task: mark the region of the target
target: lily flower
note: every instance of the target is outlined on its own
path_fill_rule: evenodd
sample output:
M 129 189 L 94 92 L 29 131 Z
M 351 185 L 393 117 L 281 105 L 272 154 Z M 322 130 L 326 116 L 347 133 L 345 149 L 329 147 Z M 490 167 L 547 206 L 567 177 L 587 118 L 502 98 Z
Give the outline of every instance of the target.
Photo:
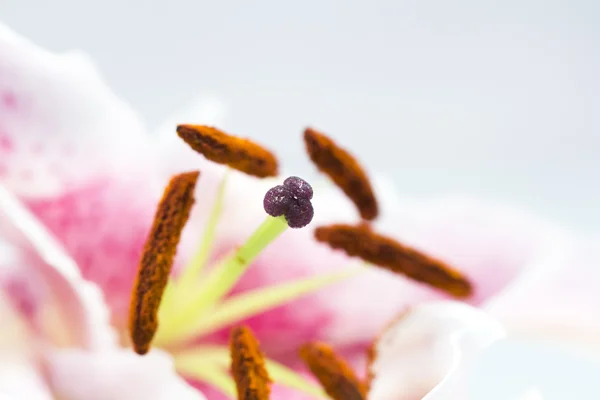
M 134 280 L 162 190 L 167 181 L 154 157 L 154 144 L 133 112 L 104 86 L 86 58 L 78 53 L 55 55 L 39 48 L 3 26 L 0 30 L 1 75 L 0 134 L 0 181 L 26 205 L 55 236 L 73 260 L 72 265 L 83 278 L 99 286 L 110 308 L 110 321 L 118 339 L 116 351 L 130 348 L 127 319 Z M 187 354 L 176 347 L 184 343 L 179 337 L 197 315 L 185 318 L 186 308 L 183 319 L 179 314 L 166 312 L 171 321 L 165 318 L 155 348 L 147 356 L 134 358 L 134 362 L 151 367 L 156 356 L 168 364 L 174 361 L 180 375 L 195 381 L 207 382 L 228 394 L 232 393 L 233 382 L 214 360 L 216 354 L 210 346 L 194 346 Z M 348 275 L 346 270 L 273 288 L 264 292 L 269 302 L 250 293 L 213 313 L 212 305 L 229 292 L 228 288 L 237 281 L 215 286 L 219 291 L 206 291 L 207 298 L 195 299 L 204 303 L 211 312 L 214 329 L 227 326 L 229 320 L 241 319 L 283 302 L 337 281 Z M 208 191 L 211 201 L 202 197 L 205 207 L 199 209 L 194 229 L 201 230 L 203 216 L 214 218 L 219 212 L 210 212 L 216 190 L 211 190 L 210 168 L 203 168 L 204 176 L 197 192 Z M 192 285 L 186 290 L 171 290 L 166 293 L 178 293 L 177 301 L 165 303 L 164 310 L 187 303 L 196 283 L 193 276 L 181 282 Z M 321 394 L 282 365 L 280 373 L 288 377 L 289 385 Z M 186 252 L 185 242 L 178 250 L 181 260 L 190 260 L 198 247 L 198 236 L 190 235 L 191 251 Z M 209 228 L 202 247 L 210 253 L 211 236 Z M 270 222 L 279 233 L 283 226 L 279 219 L 271 218 Z M 15 294 L 21 297 L 19 285 L 13 285 Z M 98 359 L 99 367 L 106 369 L 108 364 Z M 87 317 L 81 313 L 72 315 L 79 320 Z M 64 305 L 77 304 L 67 298 Z M 55 323 L 68 330 L 70 325 Z M 37 291 L 39 286 L 33 284 L 32 290 Z
M 274 382 L 312 396 L 323 397 L 325 392 L 275 359 L 293 366 L 298 346 L 308 341 L 323 340 L 343 350 L 345 356 L 361 358 L 380 329 L 400 311 L 427 301 L 460 297 L 473 306 L 483 306 L 489 299 L 507 289 L 526 267 L 555 245 L 555 227 L 509 208 L 470 199 L 445 197 L 427 201 L 400 199 L 390 187 L 378 181 L 371 184 L 357 161 L 323 134 L 310 129 L 305 132 L 305 145 L 313 162 L 340 187 L 314 187 L 314 219 L 310 228 L 287 230 L 288 226 L 305 223 L 287 215 L 265 217 L 265 208 L 276 214 L 275 208 L 265 207 L 264 194 L 281 183 L 276 158 L 262 146 L 204 125 L 180 124 L 175 136 L 175 125 L 164 135 L 149 136 L 136 114 L 105 86 L 88 60 L 79 53 L 56 55 L 39 48 L 5 28 L 0 31 L 0 180 L 49 229 L 72 258 L 82 277 L 98 286 L 104 294 L 121 349 L 133 345 L 143 361 L 157 351 L 173 359 L 178 373 L 194 382 L 208 383 L 229 397 L 236 394 L 236 383 L 229 377 L 227 341 L 230 326 L 243 322 L 252 328 L 270 358 L 265 361 Z M 376 241 L 375 252 L 361 247 L 358 233 Z M 400 265 L 383 256 L 389 249 L 406 261 Z M 296 193 L 294 206 L 307 213 L 304 199 Z M 200 170 L 200 177 L 191 181 L 184 171 Z M 170 193 L 182 201 L 168 208 Z M 185 122 L 208 123 L 193 116 Z M 336 169 L 336 161 L 346 161 L 342 170 Z M 164 221 L 180 221 L 169 225 L 166 237 Z M 383 268 L 364 268 L 365 261 Z M 354 204 L 363 223 L 358 226 Z M 145 291 L 148 281 L 155 290 Z M 155 279 L 143 280 L 144 272 Z M 223 148 L 230 157 L 223 160 Z

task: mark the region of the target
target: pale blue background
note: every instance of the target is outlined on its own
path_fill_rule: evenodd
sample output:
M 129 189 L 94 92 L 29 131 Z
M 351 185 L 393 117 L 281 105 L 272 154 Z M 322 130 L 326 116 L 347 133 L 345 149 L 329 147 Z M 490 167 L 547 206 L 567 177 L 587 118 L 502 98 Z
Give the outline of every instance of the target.
M 0 0 L 0 17 L 12 27 L 52 50 L 82 48 L 96 60 L 110 85 L 144 114 L 151 127 L 198 95 L 218 96 L 228 107 L 227 129 L 269 143 L 292 169 L 307 168 L 306 158 L 300 149 L 299 131 L 310 123 L 341 139 L 374 170 L 391 174 L 404 192 L 421 194 L 454 191 L 466 191 L 520 203 L 578 229 L 600 229 L 600 112 L 600 1 L 466 1 L 319 1 L 221 1 L 189 0 L 162 1 Z M 548 399 L 571 398 L 574 381 L 550 379 L 551 384 L 564 385 Z M 495 366 L 499 380 L 512 372 L 509 350 L 497 353 L 505 361 Z M 589 387 L 577 385 L 593 398 L 600 398 L 592 379 Z M 572 377 L 587 376 L 584 364 L 571 368 Z M 540 369 L 552 364 L 539 356 Z M 480 389 L 494 383 L 482 380 Z
M 584 400 L 600 399 L 600 383 L 597 378 L 600 374 L 600 359 L 597 354 L 590 353 L 588 349 L 570 345 L 511 339 L 498 342 L 490 347 L 479 362 L 472 377 L 472 395 L 475 400 L 518 400 L 514 397 L 520 394 L 534 383 L 541 392 L 543 400 Z

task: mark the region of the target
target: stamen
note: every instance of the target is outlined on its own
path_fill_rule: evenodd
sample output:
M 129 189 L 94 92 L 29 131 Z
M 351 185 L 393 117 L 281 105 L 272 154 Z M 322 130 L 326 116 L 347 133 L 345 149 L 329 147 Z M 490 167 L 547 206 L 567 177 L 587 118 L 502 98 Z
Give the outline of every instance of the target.
M 137 277 L 133 290 L 130 312 L 130 334 L 135 351 L 139 354 L 147 353 L 158 326 L 157 314 L 163 293 L 168 280 L 182 230 L 189 216 L 191 208 L 194 202 L 194 190 L 200 171 L 194 171 L 177 175 L 172 178 L 165 190 L 156 212 L 153 224 L 144 248 L 140 263 Z
M 376 218 L 378 214 L 378 205 L 370 182 L 363 168 L 354 157 L 345 150 L 338 146 L 333 140 L 322 133 L 311 128 L 307 128 L 304 133 L 304 139 L 308 153 L 311 159 L 321 171 L 329 176 L 344 192 L 354 203 L 358 209 L 362 218 L 368 220 L 372 220 Z
M 300 350 L 300 355 L 307 365 L 313 374 L 319 381 L 329 396 L 335 400 L 366 400 L 366 387 L 357 377 L 346 361 L 337 355 L 330 346 L 320 343 L 311 343 L 303 346 Z
M 317 240 L 327 244 L 334 249 L 340 249 L 350 256 L 356 256 L 366 261 L 396 273 L 405 275 L 412 279 L 443 290 L 457 297 L 468 297 L 472 292 L 472 286 L 468 279 L 460 273 L 441 261 L 433 258 L 417 250 L 401 244 L 393 239 L 376 233 L 365 224 L 355 226 L 339 224 L 316 228 L 315 235 Z
M 273 177 L 277 175 L 278 167 L 278 163 L 276 158 L 270 151 L 259 145 L 247 139 L 233 136 L 226 133 L 216 128 L 202 125 L 179 125 L 177 128 L 178 135 L 194 150 L 203 155 L 209 160 L 221 164 L 225 164 L 235 169 L 250 175 L 262 178 L 267 177 Z
M 232 374 L 236 383 L 237 388 L 238 400 L 268 400 L 270 396 L 270 388 L 271 380 L 265 366 L 264 357 L 260 349 L 259 344 L 248 327 L 235 327 L 231 333 L 230 339 L 231 365 Z

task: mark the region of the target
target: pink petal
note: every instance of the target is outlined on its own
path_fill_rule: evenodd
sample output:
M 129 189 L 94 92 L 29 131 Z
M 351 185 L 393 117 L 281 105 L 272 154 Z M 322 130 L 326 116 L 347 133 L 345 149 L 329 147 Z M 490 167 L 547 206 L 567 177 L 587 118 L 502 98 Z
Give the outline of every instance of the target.
M 54 54 L 38 47 L 4 26 L 0 26 L 0 181 L 20 196 L 45 196 L 60 193 L 68 187 L 75 187 L 95 176 L 115 176 L 140 164 L 146 151 L 144 129 L 134 112 L 107 88 L 86 56 L 78 52 Z
M 425 199 L 401 200 L 396 206 L 396 210 L 390 210 L 389 218 L 382 221 L 382 228 L 400 240 L 447 262 L 467 275 L 475 283 L 475 294 L 468 301 L 473 304 L 479 304 L 487 298 L 499 292 L 539 255 L 552 245 L 557 228 L 547 222 L 509 205 L 463 196 L 442 196 L 437 198 Z
M 118 177 L 90 181 L 86 184 L 54 197 L 28 199 L 27 204 L 34 213 L 61 242 L 65 248 L 77 263 L 84 278 L 98 285 L 104 293 L 112 313 L 112 320 L 118 327 L 124 327 L 127 316 L 133 283 L 136 274 L 141 253 L 160 198 L 169 178 L 166 174 L 161 178 L 149 171 L 143 179 L 137 179 L 135 175 L 128 177 Z M 177 265 L 183 264 L 198 246 L 207 216 L 210 211 L 221 170 L 202 168 L 192 222 L 185 229 L 176 260 Z
M 78 52 L 54 54 L 38 47 L 5 27 L 0 25 L 0 182 L 24 200 L 59 239 L 81 268 L 85 278 L 99 284 L 110 300 L 116 321 L 123 321 L 133 277 L 137 268 L 140 251 L 162 190 L 173 170 L 169 168 L 168 150 L 147 135 L 137 115 L 107 88 L 96 70 L 86 56 Z M 173 124 L 170 134 L 194 161 L 201 158 L 176 137 Z
M 104 293 L 112 314 L 112 322 L 122 329 L 126 322 L 133 283 L 137 271 L 141 253 L 160 198 L 169 179 L 167 175 L 149 173 L 140 180 L 135 176 L 95 180 L 56 197 L 31 199 L 26 202 L 30 208 L 59 240 L 77 263 L 84 278 L 98 285 Z M 184 263 L 198 247 L 207 216 L 211 209 L 215 191 L 223 170 L 208 167 L 202 168 L 191 222 L 187 224 L 177 251 L 176 268 Z
M 56 340 L 53 334 L 60 333 L 67 344 L 94 348 L 106 346 L 114 343 L 114 334 L 108 324 L 108 315 L 100 293 L 96 287 L 82 279 L 77 266 L 45 228 L 12 194 L 0 186 L 0 240 L 11 240 L 4 247 L 10 250 L 12 255 L 7 257 L 8 251 L 0 261 L 0 275 L 2 287 L 22 315 L 32 320 L 32 326 L 41 330 L 40 334 L 48 334 L 47 340 Z M 54 330 L 57 326 L 61 331 Z
M 278 400 L 314 400 L 314 397 L 300 392 L 296 390 L 285 387 L 276 383 L 272 387 L 271 395 L 271 399 Z
M 457 400 L 466 398 L 467 390 L 466 375 L 473 363 L 484 349 L 504 336 L 503 328 L 483 312 L 468 305 L 454 302 L 436 302 L 418 306 L 408 311 L 387 329 L 374 346 L 374 358 L 369 371 L 372 378 L 368 395 L 370 400 L 407 400 L 424 399 Z
M 156 164 L 151 144 L 136 114 L 107 88 L 86 56 L 77 52 L 54 54 L 36 46 L 4 26 L 0 26 L 0 182 L 28 204 L 59 239 L 82 267 L 85 277 L 96 280 L 107 290 L 109 279 L 117 279 L 115 290 L 123 293 L 122 285 L 129 285 L 143 234 L 150 223 L 154 204 L 163 186 L 153 168 Z M 136 198 L 147 200 L 138 212 Z
M 48 363 L 50 378 L 54 389 L 61 399 L 70 400 L 144 399 L 151 400 L 188 399 L 205 399 L 202 393 L 190 386 L 175 372 L 172 360 L 170 356 L 158 350 L 154 350 L 142 357 L 128 350 L 119 350 L 99 352 L 91 352 L 79 350 L 59 350 L 49 356 Z
M 59 240 L 77 263 L 84 278 L 98 285 L 103 291 L 112 312 L 113 321 L 123 323 L 128 312 L 130 295 L 140 256 L 161 190 L 151 192 L 142 184 L 124 185 L 117 181 L 93 181 L 85 186 L 50 199 L 35 199 L 28 202 L 31 209 Z
M 600 237 L 570 239 L 566 237 L 560 237 L 553 248 L 533 263 L 525 273 L 502 293 L 488 302 L 486 309 L 502 321 L 512 332 L 529 337 L 563 340 L 578 343 L 584 343 L 600 350 L 600 293 L 597 286 L 600 279 Z
M 315 400 L 315 397 L 304 394 L 296 390 L 285 387 L 274 382 L 271 389 L 271 400 Z M 195 387 L 201 388 L 202 392 L 207 399 L 214 400 L 230 400 L 231 398 L 215 388 L 211 386 L 198 383 L 194 383 Z

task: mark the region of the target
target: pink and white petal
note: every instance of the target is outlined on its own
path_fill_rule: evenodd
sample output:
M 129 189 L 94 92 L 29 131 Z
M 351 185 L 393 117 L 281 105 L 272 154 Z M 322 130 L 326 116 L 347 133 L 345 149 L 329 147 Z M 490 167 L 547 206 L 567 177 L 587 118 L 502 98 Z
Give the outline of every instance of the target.
M 555 228 L 548 223 L 507 206 L 472 198 L 446 196 L 425 200 L 398 200 L 391 189 L 380 186 L 379 191 L 388 193 L 392 200 L 383 199 L 382 218 L 377 223 L 377 229 L 432 256 L 444 260 L 462 272 L 473 282 L 475 294 L 466 301 L 474 305 L 479 305 L 490 296 L 500 291 L 518 277 L 542 254 L 552 247 L 560 235 Z M 315 295 L 321 297 L 321 303 L 330 308 L 329 340 L 342 344 L 364 341 L 381 327 L 388 320 L 408 306 L 431 300 L 450 298 L 442 292 L 380 270 L 374 269 L 334 288 Z M 329 257 L 311 257 L 320 270 L 331 268 L 320 261 L 334 265 Z M 358 315 L 368 315 L 356 329 L 347 330 L 348 323 Z M 304 249 L 307 255 L 318 253 Z
M 144 128 L 131 108 L 109 90 L 88 58 L 80 52 L 70 52 L 63 54 L 54 54 L 39 47 L 4 26 L 0 26 L 0 181 L 20 196 L 34 197 L 55 195 L 98 176 L 115 176 L 142 164 L 143 155 L 148 153 Z
M 297 390 L 288 388 L 278 384 L 275 382 L 271 388 L 271 394 L 270 398 L 274 400 L 315 400 L 316 397 L 301 392 Z M 231 397 L 225 394 L 221 391 L 207 384 L 203 384 L 194 382 L 195 387 L 200 388 L 207 399 L 214 400 L 231 400 Z
M 27 205 L 59 240 L 77 263 L 84 278 L 98 285 L 102 290 L 112 313 L 112 322 L 121 329 L 126 324 L 131 292 L 142 250 L 152 223 L 158 202 L 169 179 L 168 175 L 149 172 L 140 179 L 134 177 L 92 181 L 83 186 L 52 198 L 28 200 Z M 197 187 L 196 203 L 193 210 L 193 216 L 184 231 L 177 253 L 176 268 L 186 262 L 199 245 L 202 231 L 211 209 L 219 179 L 223 171 L 203 167 Z
M 52 399 L 53 397 L 43 377 L 38 369 L 35 341 L 28 323 L 15 308 L 4 292 L 0 290 L 0 318 L 2 325 L 0 332 L 0 399 Z
M 155 206 L 165 183 L 158 178 L 158 166 L 152 144 L 135 112 L 108 89 L 89 60 L 80 53 L 54 54 L 36 46 L 4 26 L 0 26 L 0 182 L 22 199 L 63 244 L 81 267 L 84 277 L 98 283 L 113 302 L 117 314 L 122 313 L 125 295 L 130 289 L 144 235 L 150 225 Z
M 37 321 L 35 325 L 52 339 L 61 343 L 92 348 L 101 348 L 114 345 L 116 337 L 108 322 L 109 315 L 100 292 L 97 287 L 83 279 L 75 263 L 46 229 L 8 190 L 0 185 L 0 237 L 11 242 L 4 245 L 3 257 L 0 261 L 0 268 L 4 292 L 23 315 Z
M 512 333 L 522 336 L 584 344 L 590 348 L 600 352 L 600 293 L 596 284 L 600 281 L 600 237 L 571 238 L 563 237 L 553 248 L 535 262 L 522 277 L 485 305 L 485 309 L 501 321 Z
M 0 332 L 0 362 L 12 360 L 18 361 L 25 360 L 30 361 L 35 355 L 35 347 L 33 344 L 31 332 L 28 321 L 22 317 L 20 312 L 14 306 L 12 302 L 4 291 L 0 291 L 0 316 L 3 328 Z
M 369 371 L 371 378 L 369 393 L 369 400 L 405 400 L 428 399 L 455 400 L 467 398 L 467 372 L 481 352 L 491 344 L 504 336 L 504 331 L 500 324 L 483 312 L 466 304 L 447 301 L 419 305 L 409 310 L 390 326 L 377 341 L 373 348 L 373 359 Z
M 91 182 L 87 185 L 53 198 L 29 200 L 28 206 L 62 244 L 76 262 L 84 279 L 94 283 L 100 287 L 111 310 L 112 321 L 121 327 L 124 323 L 128 310 L 131 290 L 136 273 L 142 249 L 162 191 L 161 187 L 150 188 L 144 180 L 128 184 L 114 180 Z
M 479 304 L 487 298 L 497 293 L 510 283 L 541 254 L 553 246 L 559 229 L 548 222 L 507 204 L 493 202 L 466 196 L 449 195 L 425 199 L 402 199 L 396 206 L 396 210 L 389 210 L 388 217 L 382 220 L 380 228 L 407 244 L 411 245 L 447 262 L 467 275 L 475 285 L 474 295 L 468 300 L 472 304 Z
M 206 400 L 202 393 L 188 384 L 176 373 L 172 359 L 168 354 L 158 350 L 154 350 L 142 357 L 129 350 L 111 350 L 99 352 L 91 352 L 83 350 L 69 350 L 53 351 L 48 358 L 48 368 L 53 389 L 61 399 L 70 400 L 78 400 L 82 399 L 95 400 L 145 399 L 152 400 L 185 399 Z

